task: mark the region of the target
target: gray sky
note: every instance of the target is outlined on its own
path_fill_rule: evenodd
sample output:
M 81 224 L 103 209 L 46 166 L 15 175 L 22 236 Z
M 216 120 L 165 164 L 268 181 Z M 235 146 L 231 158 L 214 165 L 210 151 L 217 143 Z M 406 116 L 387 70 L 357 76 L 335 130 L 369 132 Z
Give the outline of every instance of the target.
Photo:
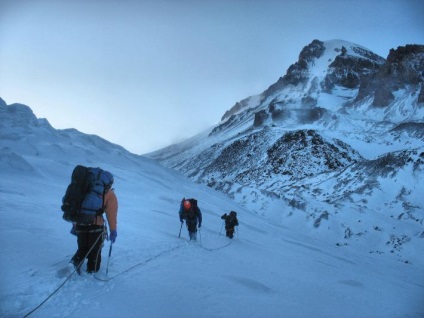
M 104 0 L 0 0 L 0 96 L 9 104 L 17 102 L 29 105 L 37 117 L 47 118 L 55 129 L 75 128 L 85 133 L 96 134 L 135 153 L 143 154 L 185 139 L 219 122 L 223 114 L 239 100 L 260 93 L 283 76 L 290 65 L 297 61 L 301 49 L 315 39 L 323 40 L 342 39 L 365 46 L 385 58 L 391 49 L 408 44 L 424 44 L 424 0 L 288 0 L 284 1 L 252 0 L 154 0 L 150 1 Z

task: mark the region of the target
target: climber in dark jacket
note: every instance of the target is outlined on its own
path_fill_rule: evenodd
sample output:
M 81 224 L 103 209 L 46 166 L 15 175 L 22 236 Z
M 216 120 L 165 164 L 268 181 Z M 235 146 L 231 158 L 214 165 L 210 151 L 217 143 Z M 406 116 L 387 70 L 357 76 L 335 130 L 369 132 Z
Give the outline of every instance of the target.
M 197 225 L 200 229 L 202 222 L 202 214 L 197 204 L 197 200 L 193 199 L 187 199 L 183 198 L 181 202 L 179 213 L 180 222 L 183 223 L 183 220 L 186 220 L 186 224 L 189 234 L 190 240 L 196 241 L 197 237 Z
M 235 211 L 231 211 L 229 215 L 225 214 L 221 216 L 221 219 L 225 220 L 225 224 L 226 236 L 232 239 L 234 235 L 235 227 L 239 225 L 237 217 L 237 213 Z

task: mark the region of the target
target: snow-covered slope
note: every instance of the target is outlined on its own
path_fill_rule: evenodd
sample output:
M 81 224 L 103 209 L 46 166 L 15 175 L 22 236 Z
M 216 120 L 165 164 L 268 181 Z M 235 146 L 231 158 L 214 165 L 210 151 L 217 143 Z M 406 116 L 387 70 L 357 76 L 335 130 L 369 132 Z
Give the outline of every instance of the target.
M 323 41 L 315 40 L 300 52 L 298 61 L 289 67 L 285 75 L 259 95 L 246 98 L 225 113 L 220 123 L 208 131 L 182 143 L 158 151 L 148 155 L 165 166 L 178 170 L 197 182 L 218 190 L 249 209 L 282 224 L 310 229 L 318 237 L 332 236 L 336 245 L 345 246 L 353 244 L 363 246 L 371 253 L 387 253 L 403 259 L 399 250 L 423 240 L 424 210 L 422 191 L 424 182 L 424 45 L 408 45 L 390 51 L 386 59 L 359 45 L 341 40 Z
M 185 177 L 150 160 L 133 154 L 96 136 L 85 135 L 75 130 L 54 130 L 45 119 L 36 119 L 29 107 L 17 104 L 8 106 L 0 99 L 0 240 L 2 244 L 0 280 L 0 317 L 84 317 L 314 317 L 422 317 L 424 313 L 422 298 L 424 294 L 424 262 L 419 252 L 423 250 L 422 240 L 401 250 L 402 262 L 386 253 L 369 253 L 369 249 L 352 246 L 339 246 L 334 243 L 336 233 L 327 232 L 327 237 L 316 238 L 313 234 L 261 217 L 236 204 L 223 195 L 203 185 L 196 184 Z M 73 168 L 77 164 L 103 167 L 115 175 L 115 188 L 119 201 L 118 235 L 109 264 L 109 281 L 101 281 L 88 274 L 70 276 L 67 264 L 76 249 L 76 238 L 69 233 L 70 225 L 61 219 L 60 204 Z M 183 196 L 197 197 L 204 217 L 198 243 L 188 243 L 185 227 L 178 240 L 180 226 L 177 214 L 179 202 Z M 240 223 L 235 239 L 231 242 L 223 236 L 221 213 L 237 210 Z M 103 262 L 101 275 L 105 275 L 109 245 L 108 241 L 103 250 Z

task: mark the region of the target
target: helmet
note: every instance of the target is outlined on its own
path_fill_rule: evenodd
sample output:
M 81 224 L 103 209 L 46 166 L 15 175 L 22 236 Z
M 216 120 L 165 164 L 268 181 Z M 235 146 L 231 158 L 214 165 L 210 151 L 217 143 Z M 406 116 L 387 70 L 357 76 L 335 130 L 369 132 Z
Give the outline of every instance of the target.
M 190 210 L 191 205 L 190 201 L 186 200 L 185 200 L 183 204 L 184 204 L 184 208 L 188 210 L 189 208 Z

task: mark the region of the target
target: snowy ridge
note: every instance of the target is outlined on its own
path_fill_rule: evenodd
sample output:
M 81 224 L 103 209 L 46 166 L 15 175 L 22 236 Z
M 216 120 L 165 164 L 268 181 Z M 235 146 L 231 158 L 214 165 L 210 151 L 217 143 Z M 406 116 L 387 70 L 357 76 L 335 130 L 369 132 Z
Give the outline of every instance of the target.
M 16 105 L 7 105 L 0 100 L 0 216 L 0 239 L 2 243 L 0 284 L 0 317 L 76 317 L 280 317 L 282 312 L 288 317 L 421 317 L 424 313 L 422 298 L 424 291 L 423 260 L 417 252 L 423 248 L 421 241 L 398 248 L 407 238 L 401 237 L 388 237 L 398 255 L 397 259 L 382 251 L 351 245 L 333 244 L 339 237 L 335 231 L 324 231 L 325 235 L 319 237 L 312 231 L 305 231 L 298 214 L 292 216 L 300 221 L 289 226 L 261 217 L 206 186 L 195 184 L 185 177 L 146 158 L 132 154 L 122 148 L 96 136 L 83 134 L 75 130 L 55 130 L 44 120 L 37 119 L 29 108 Z M 112 172 L 115 177 L 115 191 L 119 199 L 118 236 L 110 259 L 107 280 L 103 281 L 83 272 L 81 276 L 71 274 L 68 263 L 76 248 L 76 238 L 69 233 L 70 224 L 61 219 L 60 203 L 75 164 L 99 166 Z M 183 196 L 197 197 L 204 219 L 197 244 L 188 242 L 184 226 L 179 240 L 178 205 Z M 234 240 L 230 241 L 223 235 L 221 214 L 236 209 L 240 222 Z M 110 242 L 106 242 L 103 251 L 102 269 L 97 278 L 104 278 Z M 358 237 L 357 228 L 350 227 L 344 231 L 353 238 Z M 386 224 L 379 223 L 382 232 L 387 230 Z M 321 183 L 332 182 L 321 175 Z M 330 217 L 327 221 L 332 224 L 338 219 Z M 310 187 L 311 195 L 318 194 Z M 323 213 L 322 223 L 327 222 Z M 404 190 L 403 197 L 410 195 Z M 408 170 L 415 166 L 409 163 Z M 188 296 L 192 301 L 187 305 Z M 379 233 L 380 227 L 373 231 Z

